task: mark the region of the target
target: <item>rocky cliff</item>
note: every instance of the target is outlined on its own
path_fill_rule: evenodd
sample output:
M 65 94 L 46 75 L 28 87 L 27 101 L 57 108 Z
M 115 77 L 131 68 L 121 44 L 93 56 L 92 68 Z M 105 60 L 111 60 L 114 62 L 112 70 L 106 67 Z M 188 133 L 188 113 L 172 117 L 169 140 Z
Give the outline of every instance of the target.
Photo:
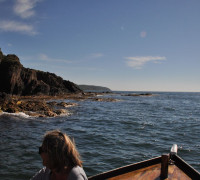
M 61 95 L 67 93 L 78 93 L 83 91 L 77 86 L 77 85 L 72 82 L 64 80 L 60 77 L 52 73 L 40 71 L 23 67 L 23 66 L 20 62 L 19 58 L 15 55 L 11 54 L 4 56 L 0 48 L 0 92 L 4 92 L 8 94 L 23 95 Z

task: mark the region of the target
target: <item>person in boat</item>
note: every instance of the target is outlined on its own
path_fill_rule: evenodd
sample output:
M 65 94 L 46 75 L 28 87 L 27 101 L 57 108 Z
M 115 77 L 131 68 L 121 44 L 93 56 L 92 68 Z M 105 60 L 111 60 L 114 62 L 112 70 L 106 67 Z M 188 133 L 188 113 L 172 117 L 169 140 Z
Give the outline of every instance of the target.
M 65 134 L 58 130 L 52 130 L 54 131 L 47 132 L 44 136 L 43 141 L 41 147 L 39 147 L 39 153 L 43 161 L 44 168 L 43 168 L 37 173 L 35 175 L 31 180 L 87 180 L 87 177 L 82 167 L 82 161 L 80 160 L 80 156 L 77 150 L 74 142 Z

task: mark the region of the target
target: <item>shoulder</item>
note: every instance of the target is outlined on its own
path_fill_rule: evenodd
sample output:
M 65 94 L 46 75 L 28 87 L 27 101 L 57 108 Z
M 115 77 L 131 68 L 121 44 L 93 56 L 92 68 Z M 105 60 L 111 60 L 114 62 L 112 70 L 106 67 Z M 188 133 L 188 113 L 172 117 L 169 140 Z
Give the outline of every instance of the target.
M 48 180 L 50 175 L 50 171 L 51 172 L 48 168 L 45 167 L 43 168 L 33 176 L 31 180 Z
M 82 167 L 78 166 L 76 166 L 72 168 L 69 174 L 69 180 L 87 180 L 87 177 Z

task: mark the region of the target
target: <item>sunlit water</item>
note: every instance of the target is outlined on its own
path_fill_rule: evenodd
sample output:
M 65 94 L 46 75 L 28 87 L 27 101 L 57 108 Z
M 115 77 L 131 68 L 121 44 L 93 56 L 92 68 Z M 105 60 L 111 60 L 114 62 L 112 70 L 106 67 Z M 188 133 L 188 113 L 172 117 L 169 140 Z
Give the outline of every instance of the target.
M 200 172 L 200 139 L 199 135 L 200 131 L 200 93 L 162 93 L 154 92 L 155 96 L 147 97 L 140 97 L 122 96 L 125 92 L 117 92 L 117 94 L 101 96 L 104 98 L 111 98 L 121 100 L 117 102 L 97 102 L 89 100 L 83 101 L 78 101 L 78 106 L 69 108 L 71 114 L 67 116 L 52 118 L 32 118 L 23 114 L 13 115 L 4 113 L 0 115 L 0 179 L 5 180 L 12 180 L 17 179 L 21 180 L 30 179 L 42 166 L 41 160 L 38 154 L 38 148 L 41 143 L 43 134 L 48 130 L 59 129 L 65 132 L 75 139 L 76 144 L 82 158 L 85 171 L 88 176 L 94 175 L 101 172 L 158 156 L 164 153 L 168 153 L 173 143 L 178 144 L 178 155 Z

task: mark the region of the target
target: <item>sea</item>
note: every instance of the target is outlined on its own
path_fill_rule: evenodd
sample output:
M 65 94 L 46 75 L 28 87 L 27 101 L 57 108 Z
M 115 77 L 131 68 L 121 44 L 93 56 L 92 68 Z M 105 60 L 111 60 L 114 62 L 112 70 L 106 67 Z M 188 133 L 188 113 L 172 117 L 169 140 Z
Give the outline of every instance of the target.
M 5 113 L 0 113 L 0 179 L 5 180 L 25 180 L 29 179 L 42 168 L 42 162 L 38 152 L 38 148 L 41 144 L 44 133 L 51 130 L 58 129 L 66 133 L 75 140 L 76 146 L 82 158 L 84 169 L 88 177 L 94 175 L 113 169 L 130 164 L 142 161 L 169 153 L 173 144 L 178 144 L 178 155 L 198 171 L 200 171 L 200 92 L 148 92 L 154 94 L 151 96 L 126 96 L 130 94 L 147 92 L 138 92 L 117 91 L 110 94 L 103 94 L 98 98 L 109 98 L 116 99 L 116 101 L 95 101 L 88 99 L 83 101 L 67 100 L 61 100 L 67 102 L 74 102 L 79 105 L 68 108 L 69 113 L 65 115 L 51 118 L 31 117 L 22 113 L 15 114 Z

